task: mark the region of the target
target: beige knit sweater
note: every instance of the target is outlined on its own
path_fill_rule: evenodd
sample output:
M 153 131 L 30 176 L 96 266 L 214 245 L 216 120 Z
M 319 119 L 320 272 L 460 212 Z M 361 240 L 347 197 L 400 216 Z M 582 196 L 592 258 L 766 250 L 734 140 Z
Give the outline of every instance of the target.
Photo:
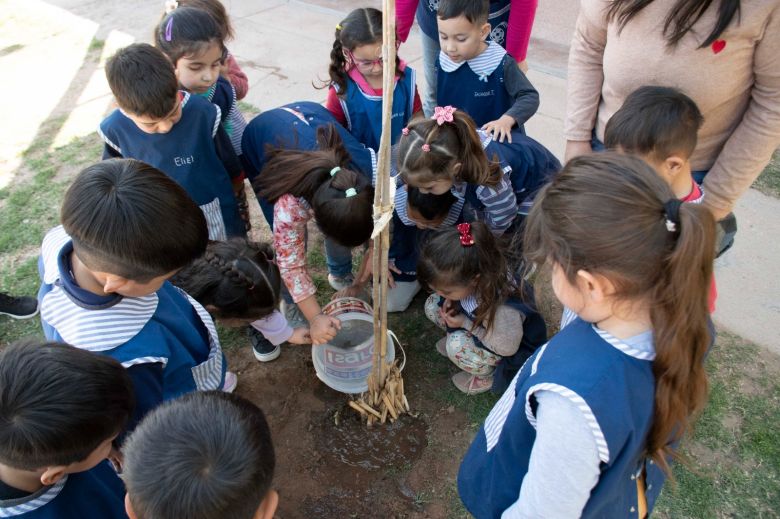
M 674 48 L 667 47 L 662 31 L 667 12 L 676 4 L 676 0 L 656 0 L 635 16 L 618 35 L 616 22 L 607 23 L 605 13 L 610 0 L 581 0 L 581 8 L 569 56 L 567 114 L 564 133 L 567 140 L 580 141 L 589 140 L 593 127 L 602 141 L 606 122 L 620 107 L 628 94 L 643 85 L 676 86 L 696 101 L 705 119 L 692 160 L 693 170 L 711 169 L 704 182 L 705 202 L 719 216 L 725 215 L 761 172 L 780 143 L 780 0 L 741 0 L 741 13 L 711 47 L 698 49 L 715 24 L 718 1 L 714 3 L 698 23 Z

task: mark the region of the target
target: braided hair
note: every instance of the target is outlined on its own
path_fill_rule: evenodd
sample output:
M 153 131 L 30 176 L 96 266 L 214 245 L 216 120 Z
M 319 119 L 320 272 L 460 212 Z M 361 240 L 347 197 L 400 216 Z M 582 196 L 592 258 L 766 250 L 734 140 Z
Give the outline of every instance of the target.
M 218 317 L 255 320 L 267 316 L 277 309 L 280 301 L 281 278 L 279 270 L 274 261 L 274 254 L 270 244 L 251 242 L 238 237 L 224 242 L 211 242 L 203 256 L 181 271 L 172 279 L 172 283 L 184 290 Z

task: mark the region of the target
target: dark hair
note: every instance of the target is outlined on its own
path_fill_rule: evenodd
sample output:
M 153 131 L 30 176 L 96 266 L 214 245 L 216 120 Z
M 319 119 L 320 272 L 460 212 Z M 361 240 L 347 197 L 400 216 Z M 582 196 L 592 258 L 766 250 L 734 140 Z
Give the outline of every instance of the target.
M 490 4 L 489 0 L 440 0 L 437 14 L 438 18 L 445 20 L 464 16 L 471 24 L 483 24 L 488 22 Z
M 398 144 L 398 165 L 402 179 L 411 186 L 442 179 L 460 180 L 473 184 L 493 186 L 501 181 L 501 170 L 497 161 L 489 160 L 483 148 L 473 119 L 463 111 L 458 110 L 453 113 L 453 121 L 439 125 L 437 121 L 429 118 L 417 118 L 408 124 L 408 134 L 402 135 Z M 449 172 L 455 163 L 461 163 L 461 168 L 456 176 Z
M 611 117 L 606 126 L 604 142 L 607 148 L 614 149 L 620 147 L 626 152 L 652 156 L 658 160 L 663 160 L 678 152 L 688 159 L 695 149 L 697 141 L 697 133 L 703 122 L 703 117 L 694 101 L 677 89 L 657 86 L 644 86 L 634 91 L 628 96 L 620 109 Z
M 695 25 L 712 5 L 714 0 L 677 0 L 676 4 L 670 9 L 664 22 L 663 33 L 667 40 L 669 46 L 675 46 Z M 741 0 L 718 0 L 718 18 L 710 33 L 698 48 L 706 48 L 716 40 L 731 23 L 735 16 L 739 19 L 741 8 Z M 629 21 L 654 0 L 613 0 L 611 4 L 607 9 L 607 20 L 612 21 L 617 21 L 619 32 L 623 29 Z
M 250 242 L 242 238 L 235 238 L 228 241 L 209 243 L 205 254 L 175 276 L 170 282 L 182 289 L 203 305 L 216 307 L 216 317 L 246 319 L 259 319 L 268 315 L 278 308 L 280 300 L 281 279 L 279 270 L 274 261 L 274 252 L 269 244 Z
M 204 52 L 211 44 L 218 44 L 222 52 L 222 59 L 226 59 L 226 51 L 223 41 L 223 31 L 208 11 L 194 7 L 179 7 L 164 16 L 155 31 L 155 46 L 161 50 L 175 66 L 181 57 L 194 56 Z
M 263 412 L 251 402 L 239 396 L 218 391 L 191 393 L 163 404 L 148 414 L 125 443 L 124 451 L 125 459 L 123 478 L 133 510 L 140 519 L 214 519 L 251 519 L 270 489 L 275 465 L 275 456 L 269 428 Z
M 374 8 L 360 8 L 352 11 L 340 23 L 336 28 L 333 46 L 331 52 L 331 62 L 329 66 L 329 75 L 332 84 L 337 86 L 338 95 L 345 96 L 347 88 L 347 71 L 350 65 L 345 56 L 345 50 L 352 51 L 359 46 L 377 43 L 381 44 L 383 40 L 382 19 L 382 12 Z M 403 77 L 404 73 L 400 65 L 400 59 L 396 54 L 396 75 Z M 329 85 L 324 83 L 323 87 Z
M 190 7 L 200 9 L 207 12 L 216 23 L 220 31 L 220 39 L 225 41 L 234 39 L 235 33 L 224 5 L 218 0 L 178 0 L 177 5 L 178 8 L 185 7 Z
M 67 465 L 85 460 L 102 443 L 116 435 L 123 429 L 134 408 L 134 397 L 131 380 L 122 365 L 113 358 L 79 349 L 63 343 L 23 341 L 12 344 L 0 353 L 0 463 L 22 470 L 36 470 L 47 466 Z
M 351 159 L 338 132 L 333 125 L 317 128 L 317 141 L 320 149 L 311 151 L 291 150 L 269 147 L 267 153 L 268 161 L 255 182 L 255 187 L 269 202 L 274 203 L 282 196 L 286 194 L 304 198 L 313 210 L 317 224 L 325 235 L 345 246 L 353 247 L 365 243 L 370 237 L 373 227 L 372 217 L 374 190 L 369 180 L 363 175 L 347 168 Z M 356 195 L 347 197 L 347 189 L 355 189 Z M 340 168 L 334 175 L 330 174 L 336 166 Z
M 492 327 L 497 309 L 503 304 L 510 295 L 519 292 L 515 284 L 510 282 L 508 277 L 515 268 L 508 259 L 512 257 L 508 247 L 509 239 L 501 239 L 494 236 L 489 227 L 481 222 L 472 222 L 469 229 L 474 240 L 473 246 L 462 246 L 460 240 L 460 233 L 457 227 L 450 227 L 435 231 L 432 237 L 423 245 L 417 267 L 417 274 L 420 282 L 429 286 L 452 286 L 465 287 L 474 283 L 474 294 L 478 304 L 474 326 L 481 325 L 488 329 Z
M 111 159 L 89 166 L 78 175 L 66 192 L 61 211 L 61 220 L 65 230 L 72 238 L 75 254 L 91 269 L 115 274 L 134 281 L 143 282 L 181 268 L 202 254 L 208 242 L 208 233 L 205 218 L 201 210 L 182 187 L 154 167 L 133 159 Z
M 178 84 L 174 68 L 164 54 L 150 45 L 143 43 L 135 43 L 119 50 L 107 61 L 105 72 L 109 86 L 119 106 L 132 114 L 157 118 L 162 118 L 169 115 L 177 102 Z
M 421 192 L 418 187 L 407 186 L 407 201 L 408 205 L 418 211 L 423 218 L 430 221 L 439 218 L 447 216 L 452 206 L 456 200 L 455 196 L 449 191 L 441 195 L 430 193 L 425 194 Z
M 670 188 L 644 161 L 632 156 L 608 152 L 574 158 L 539 194 L 526 222 L 525 249 L 528 260 L 538 263 L 549 261 L 559 264 L 570 282 L 574 283 L 580 269 L 602 275 L 614 284 L 617 298 L 630 301 L 642 298 L 649 300 L 656 355 L 653 365 L 656 385 L 653 422 L 647 440 L 647 453 L 668 473 L 667 455 L 675 456 L 670 446 L 690 428 L 691 417 L 702 408 L 706 400 L 707 380 L 703 362 L 710 340 L 707 324 L 708 309 L 707 298 L 712 278 L 715 243 L 715 225 L 709 210 L 697 204 L 681 204 L 676 231 L 669 231 L 665 206 L 669 200 L 677 202 Z

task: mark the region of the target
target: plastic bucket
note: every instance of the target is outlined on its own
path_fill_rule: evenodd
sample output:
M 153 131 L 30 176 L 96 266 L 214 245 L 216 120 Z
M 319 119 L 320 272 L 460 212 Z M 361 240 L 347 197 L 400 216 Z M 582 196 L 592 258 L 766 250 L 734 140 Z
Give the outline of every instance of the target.
M 312 347 L 312 360 L 318 378 L 331 388 L 342 393 L 355 394 L 367 391 L 367 380 L 372 368 L 374 346 L 373 323 L 373 310 L 369 304 L 357 298 L 341 298 L 331 302 L 323 308 L 323 313 L 339 319 L 342 325 L 338 335 L 329 343 Z M 389 332 L 388 334 L 386 361 L 392 363 L 395 357 L 395 349 Z

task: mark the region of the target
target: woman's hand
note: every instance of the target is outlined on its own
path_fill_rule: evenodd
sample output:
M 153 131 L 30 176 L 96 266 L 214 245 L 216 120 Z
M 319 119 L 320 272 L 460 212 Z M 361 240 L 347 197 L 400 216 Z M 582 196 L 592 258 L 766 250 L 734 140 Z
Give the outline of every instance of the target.
M 294 329 L 292 335 L 287 342 L 291 344 L 299 344 L 303 345 L 312 343 L 312 337 L 311 339 L 310 329 L 306 327 L 299 327 Z
M 336 318 L 325 315 L 321 313 L 310 320 L 310 333 L 313 345 L 319 345 L 324 344 L 335 338 L 341 326 L 341 322 Z
M 566 144 L 564 162 L 567 162 L 576 157 L 581 155 L 585 155 L 589 154 L 593 151 L 591 146 L 590 141 L 573 141 L 569 140 Z

